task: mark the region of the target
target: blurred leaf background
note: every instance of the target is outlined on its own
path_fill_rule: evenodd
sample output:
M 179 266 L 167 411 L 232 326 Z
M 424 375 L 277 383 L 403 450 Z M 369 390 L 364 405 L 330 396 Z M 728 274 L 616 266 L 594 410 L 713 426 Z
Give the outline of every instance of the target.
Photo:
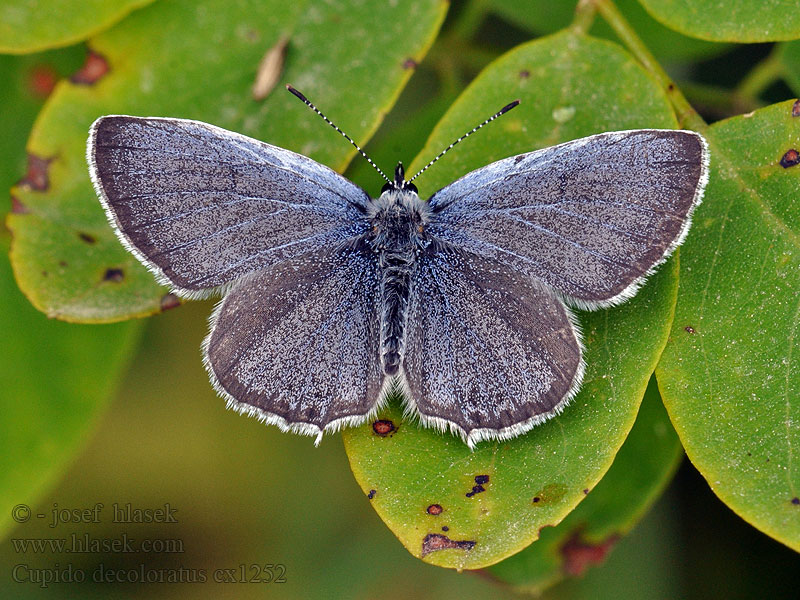
M 339 436 L 328 436 L 316 450 L 308 439 L 283 434 L 227 411 L 209 386 L 198 353 L 212 302 L 189 303 L 150 318 L 109 325 L 73 325 L 46 318 L 20 292 L 3 257 L 0 320 L 5 348 L 0 364 L 2 543 L 2 597 L 193 597 L 279 598 L 506 597 L 513 588 L 544 592 L 551 598 L 795 598 L 800 587 L 800 557 L 793 551 L 747 524 L 715 497 L 708 484 L 725 498 L 725 484 L 699 475 L 686 461 L 652 380 L 635 425 L 605 477 L 579 507 L 526 550 L 476 574 L 427 566 L 407 552 L 377 515 L 353 478 Z M 170 0 L 122 3 L 10 0 L 0 11 L 0 124 L 0 183 L 14 195 L 8 207 L 16 244 L 69 250 L 64 258 L 36 251 L 18 259 L 17 280 L 24 279 L 33 303 L 50 314 L 68 315 L 72 305 L 58 289 L 76 290 L 103 310 L 118 310 L 121 286 L 124 314 L 148 314 L 174 306 L 163 290 L 128 269 L 132 262 L 95 212 L 60 211 L 62 197 L 35 189 L 42 165 L 29 162 L 25 150 L 52 159 L 51 149 L 73 148 L 44 171 L 76 197 L 85 197 L 88 178 L 74 141 L 100 109 L 154 114 L 165 109 L 150 97 L 154 81 L 173 86 L 182 117 L 201 118 L 308 154 L 345 173 L 374 195 L 381 186 L 376 174 L 321 122 L 280 88 L 280 120 L 248 98 L 232 98 L 229 90 L 249 87 L 258 59 L 283 32 L 265 26 L 271 22 L 297 32 L 298 76 L 293 82 L 356 139 L 384 170 L 423 151 L 434 128 L 472 80 L 497 57 L 523 43 L 571 25 L 575 2 L 484 0 L 410 3 L 407 17 L 418 29 L 404 32 L 405 22 L 364 30 L 364 5 L 355 2 L 295 3 L 284 12 L 251 15 L 263 28 L 235 30 L 237 60 L 252 66 L 234 71 L 225 58 L 224 29 L 248 3 L 199 3 L 197 21 L 182 23 L 187 4 Z M 731 0 L 726 22 L 708 2 L 655 3 L 620 0 L 615 5 L 708 124 L 794 98 L 800 93 L 800 41 L 769 43 L 800 38 L 795 11 L 779 1 L 765 1 L 753 15 L 746 0 Z M 779 489 L 766 462 L 781 462 L 781 439 L 748 447 L 714 429 L 715 412 L 699 401 L 683 409 L 687 372 L 680 358 L 699 349 L 675 334 L 701 328 L 692 312 L 692 280 L 684 276 L 687 302 L 678 301 L 677 319 L 658 376 L 672 420 L 681 435 L 696 431 L 722 436 L 719 446 L 697 440 L 692 458 L 741 473 L 745 453 L 760 456 L 752 476 L 733 484 Z M 95 583 L 90 576 L 98 569 L 203 569 L 206 573 L 268 563 L 285 565 L 285 583 Z M 753 152 L 747 160 L 775 162 L 782 157 L 757 134 L 765 130 L 800 146 L 800 134 L 789 118 L 792 102 L 783 102 L 747 118 L 720 123 L 711 133 L 717 146 Z M 12 540 L 71 536 L 173 539 L 184 545 L 181 553 L 22 553 Z M 715 330 L 720 377 L 732 397 L 718 423 L 737 422 L 736 390 L 751 390 L 739 363 L 725 371 L 731 339 L 765 356 L 765 369 L 787 357 L 786 349 L 742 330 L 742 339 L 725 337 L 725 328 Z M 796 236 L 797 175 L 788 168 L 779 181 L 764 170 L 748 174 L 748 183 L 775 191 L 764 200 Z M 173 506 L 179 523 L 136 525 L 111 523 L 114 502 L 141 507 Z M 21 563 L 42 575 L 71 567 L 87 571 L 85 583 L 17 583 L 10 574 Z M 103 523 L 48 526 L 52 508 L 90 508 L 103 502 Z M 789 289 L 750 308 L 748 318 L 779 305 L 791 326 L 795 273 L 769 276 Z M 798 403 L 790 356 L 778 401 L 790 444 Z M 113 57 L 112 69 L 92 88 L 87 49 Z M 765 246 L 746 238 L 743 253 L 719 259 L 747 261 L 773 250 L 782 237 Z M 726 219 L 710 211 L 695 223 L 697 237 L 714 236 Z M 800 528 L 800 509 L 781 495 L 785 533 Z M 608 18 L 595 18 L 590 35 L 619 42 Z M 433 175 L 444 178 L 476 158 L 466 143 L 460 159 Z M 730 170 L 719 177 L 721 194 L 741 206 Z M 362 61 L 338 72 L 314 70 L 324 60 L 351 61 L 351 53 Z M 779 265 L 796 265 L 796 237 L 776 255 Z M 34 518 L 18 524 L 8 517 L 18 503 L 31 506 Z M 688 262 L 697 272 L 711 257 L 688 246 Z M 124 270 L 126 279 L 88 285 L 112 268 Z M 182 51 L 174 59 L 152 35 L 154 30 Z M 470 126 L 486 116 L 482 101 L 464 118 Z M 745 211 L 729 227 L 751 228 L 755 218 Z M 725 500 L 747 514 L 748 495 Z M 119 261 L 99 268 L 93 253 Z M 710 10 L 702 19 L 685 18 L 698 7 Z M 166 14 L 174 20 L 171 30 L 156 28 Z M 722 312 L 723 321 L 746 314 Z M 328 40 L 344 28 L 339 45 Z M 11 236 L 2 232 L 4 256 Z M 501 157 L 520 150 L 498 148 Z M 788 484 L 793 485 L 790 446 Z

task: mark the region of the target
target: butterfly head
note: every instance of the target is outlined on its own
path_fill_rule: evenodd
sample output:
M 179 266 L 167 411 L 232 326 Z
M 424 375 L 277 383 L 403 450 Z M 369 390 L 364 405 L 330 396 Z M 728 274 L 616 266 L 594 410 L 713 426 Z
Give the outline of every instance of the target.
M 402 163 L 403 162 L 399 162 L 395 170 L 394 182 L 388 182 L 382 187 L 381 192 L 383 193 L 391 190 L 402 191 L 410 191 L 416 194 L 418 191 L 417 187 L 409 181 L 405 181 L 405 172 Z

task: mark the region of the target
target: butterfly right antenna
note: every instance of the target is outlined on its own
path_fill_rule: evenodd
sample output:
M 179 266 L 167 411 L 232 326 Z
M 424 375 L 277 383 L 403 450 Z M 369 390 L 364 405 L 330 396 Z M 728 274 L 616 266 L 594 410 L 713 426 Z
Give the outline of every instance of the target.
M 287 90 L 303 102 L 321 117 L 327 123 L 332 127 L 351 143 L 368 162 L 372 167 L 376 169 L 379 173 L 390 185 L 392 182 L 385 174 L 366 154 L 349 136 L 331 121 L 312 103 L 300 92 L 290 85 L 286 85 Z
M 410 183 L 425 171 L 443 156 L 458 143 L 477 131 L 481 128 L 518 105 L 520 104 L 520 100 L 515 100 L 505 106 L 499 111 L 457 139 L 441 152 L 433 159 L 412 177 L 407 181 Z

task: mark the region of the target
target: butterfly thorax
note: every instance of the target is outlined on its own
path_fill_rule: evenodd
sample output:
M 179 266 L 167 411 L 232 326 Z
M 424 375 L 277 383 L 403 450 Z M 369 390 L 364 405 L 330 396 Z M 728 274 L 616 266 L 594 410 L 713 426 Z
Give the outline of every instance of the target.
M 381 359 L 384 372 L 390 376 L 398 372 L 403 353 L 403 341 L 412 274 L 418 255 L 431 243 L 426 229 L 431 213 L 428 205 L 413 190 L 392 188 L 386 191 L 377 199 L 371 202 L 368 215 L 371 226 L 368 243 L 377 256 L 381 274 L 381 308 L 383 314 L 381 336 Z

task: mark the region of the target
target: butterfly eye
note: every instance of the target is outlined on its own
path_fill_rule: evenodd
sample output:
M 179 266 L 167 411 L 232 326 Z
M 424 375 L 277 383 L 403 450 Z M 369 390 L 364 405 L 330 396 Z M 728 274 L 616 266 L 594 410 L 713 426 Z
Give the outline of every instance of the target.
M 390 182 L 386 182 L 381 189 L 381 193 L 384 193 L 394 188 L 394 184 Z
M 412 183 L 408 182 L 404 183 L 404 189 L 418 194 L 418 190 L 416 186 Z

